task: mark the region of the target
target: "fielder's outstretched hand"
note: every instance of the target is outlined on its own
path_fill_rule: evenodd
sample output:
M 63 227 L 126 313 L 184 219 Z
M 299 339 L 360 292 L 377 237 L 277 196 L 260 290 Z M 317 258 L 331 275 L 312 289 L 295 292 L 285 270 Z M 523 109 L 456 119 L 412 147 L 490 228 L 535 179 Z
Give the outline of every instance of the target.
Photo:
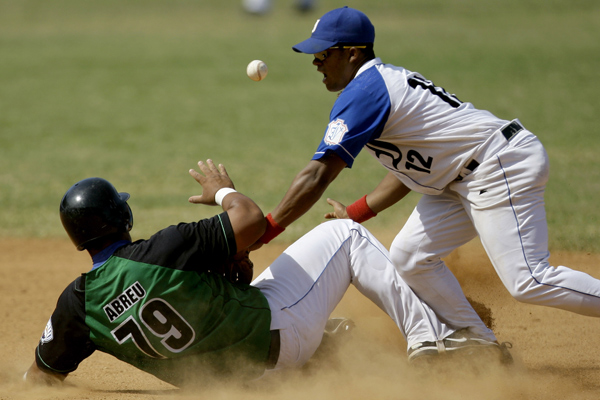
M 346 206 L 343 204 L 335 200 L 328 198 L 327 201 L 332 207 L 333 205 L 334 211 L 332 212 L 327 213 L 323 216 L 327 219 L 348 219 L 349 217 L 346 211 Z
M 188 201 L 195 204 L 218 205 L 215 201 L 215 195 L 218 190 L 222 188 L 234 188 L 234 185 L 232 181 L 229 177 L 225 167 L 220 163 L 217 168 L 211 159 L 208 159 L 205 164 L 203 161 L 199 161 L 198 164 L 201 173 L 191 169 L 189 171 L 190 175 L 202 186 L 203 190 L 202 195 L 191 196 Z

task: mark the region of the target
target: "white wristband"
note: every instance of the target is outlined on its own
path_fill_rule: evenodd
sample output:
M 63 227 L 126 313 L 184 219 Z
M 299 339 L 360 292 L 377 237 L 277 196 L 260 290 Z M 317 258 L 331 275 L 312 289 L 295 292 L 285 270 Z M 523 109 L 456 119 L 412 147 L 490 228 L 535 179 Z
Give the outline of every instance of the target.
M 231 193 L 238 192 L 234 189 L 232 188 L 221 188 L 216 192 L 215 197 L 215 201 L 220 207 L 222 204 L 222 202 L 225 197 L 226 196 Z

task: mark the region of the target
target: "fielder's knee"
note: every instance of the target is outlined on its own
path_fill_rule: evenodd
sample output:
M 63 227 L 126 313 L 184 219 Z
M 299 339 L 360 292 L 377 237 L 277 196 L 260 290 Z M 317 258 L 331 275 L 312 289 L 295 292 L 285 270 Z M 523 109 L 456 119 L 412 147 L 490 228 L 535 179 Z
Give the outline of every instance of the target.
M 532 277 L 528 277 L 527 279 L 521 282 L 517 283 L 516 282 L 512 285 L 505 285 L 512 297 L 519 302 L 529 304 L 537 304 L 541 302 L 543 296 L 547 294 L 548 290 L 544 285 L 538 282 Z

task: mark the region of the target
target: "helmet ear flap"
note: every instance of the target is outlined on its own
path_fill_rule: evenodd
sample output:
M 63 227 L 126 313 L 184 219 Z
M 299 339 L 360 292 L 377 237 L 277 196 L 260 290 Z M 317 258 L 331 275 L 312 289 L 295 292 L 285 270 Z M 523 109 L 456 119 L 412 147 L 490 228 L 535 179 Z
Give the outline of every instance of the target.
M 127 202 L 130 197 L 129 193 L 120 192 L 119 195 L 121 201 L 119 205 L 122 211 L 122 219 L 125 224 L 124 230 L 127 232 L 131 231 L 133 224 L 133 214 L 131 208 Z
M 133 227 L 133 221 L 134 223 L 133 215 L 132 211 L 128 203 L 125 203 L 125 204 L 127 208 L 127 213 L 125 218 L 126 222 L 126 231 L 129 232 Z

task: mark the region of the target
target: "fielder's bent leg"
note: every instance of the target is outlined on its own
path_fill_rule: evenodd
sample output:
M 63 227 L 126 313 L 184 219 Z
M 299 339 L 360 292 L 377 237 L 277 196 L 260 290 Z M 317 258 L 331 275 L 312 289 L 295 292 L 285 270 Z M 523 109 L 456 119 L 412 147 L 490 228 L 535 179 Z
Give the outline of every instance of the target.
M 466 298 L 459 283 L 441 259 L 448 255 L 456 248 L 468 242 L 476 236 L 476 232 L 458 197 L 447 190 L 438 196 L 424 195 L 403 227 L 392 243 L 390 251 L 393 263 L 404 280 L 420 298 L 434 310 L 442 321 L 456 330 L 466 328 L 476 337 L 492 342 L 496 341 L 495 335 L 483 322 Z
M 521 302 L 558 308 L 588 316 L 600 317 L 600 281 L 585 273 L 562 266 L 551 267 L 549 261 L 547 224 L 544 203 L 544 192 L 548 174 L 548 158 L 540 142 L 529 132 L 521 132 L 517 138 L 491 160 L 480 165 L 473 175 L 477 180 L 467 186 L 457 185 L 457 190 L 465 199 L 484 246 L 500 278 L 514 298 Z M 485 186 L 488 190 L 485 196 L 478 196 L 477 189 Z

